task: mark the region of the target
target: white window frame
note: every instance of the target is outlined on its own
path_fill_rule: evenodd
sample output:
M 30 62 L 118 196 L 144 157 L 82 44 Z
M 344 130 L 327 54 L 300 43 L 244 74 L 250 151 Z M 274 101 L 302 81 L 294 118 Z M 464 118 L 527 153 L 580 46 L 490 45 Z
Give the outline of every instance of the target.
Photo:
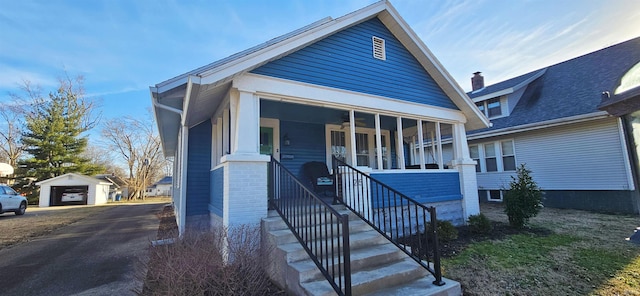
M 503 139 L 495 141 L 480 143 L 476 143 L 469 145 L 469 147 L 476 146 L 478 147 L 478 154 L 479 158 L 478 160 L 480 167 L 480 172 L 476 173 L 487 173 L 510 172 L 515 172 L 515 170 L 504 171 L 504 167 L 503 158 L 505 156 L 502 152 L 502 142 L 506 142 L 511 141 L 513 148 L 513 154 L 516 170 L 518 164 L 517 157 L 515 149 L 515 139 Z M 495 150 L 496 165 L 498 170 L 489 172 L 487 170 L 485 153 L 486 145 L 489 144 L 493 144 Z
M 503 202 L 504 200 L 504 190 L 496 189 L 479 189 L 479 191 L 484 191 L 485 197 L 487 202 Z M 491 191 L 498 191 L 500 194 L 500 198 L 498 199 L 491 199 Z M 479 193 L 480 195 L 480 192 Z
M 330 164 L 332 159 L 331 148 L 331 131 L 345 132 L 346 158 L 349 162 L 351 158 L 351 132 L 350 127 L 343 127 L 340 125 L 335 125 L 327 124 L 325 127 L 326 164 Z M 375 128 L 368 128 L 356 127 L 356 133 L 367 134 L 369 149 L 369 167 L 372 168 L 376 165 L 377 161 L 375 154 L 376 154 L 375 143 Z M 386 150 L 387 167 L 391 169 L 392 165 L 390 139 L 390 132 L 387 130 L 381 130 L 381 135 L 385 137 L 385 143 L 382 144 L 388 149 Z M 383 170 L 379 168 L 375 170 Z
M 480 103 L 483 107 L 483 110 L 480 110 L 487 118 L 492 119 L 504 117 L 508 116 L 507 100 L 507 96 L 502 96 L 498 97 L 495 97 L 484 100 L 477 102 L 475 102 L 476 106 Z M 493 116 L 489 116 L 488 102 L 495 99 L 499 98 L 500 107 L 501 113 L 500 115 Z

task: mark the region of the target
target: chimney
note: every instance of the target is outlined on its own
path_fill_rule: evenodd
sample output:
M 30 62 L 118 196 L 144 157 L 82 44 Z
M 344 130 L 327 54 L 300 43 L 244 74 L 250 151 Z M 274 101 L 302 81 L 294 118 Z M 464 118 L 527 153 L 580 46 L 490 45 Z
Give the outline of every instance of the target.
M 472 86 L 472 91 L 478 90 L 479 89 L 484 88 L 484 78 L 481 74 L 481 72 L 475 72 L 473 77 L 471 78 Z

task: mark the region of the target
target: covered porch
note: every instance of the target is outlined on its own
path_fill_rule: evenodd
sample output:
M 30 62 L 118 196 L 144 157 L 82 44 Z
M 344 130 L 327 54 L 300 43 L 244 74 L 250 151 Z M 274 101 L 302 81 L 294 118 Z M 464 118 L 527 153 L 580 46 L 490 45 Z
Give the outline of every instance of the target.
M 444 207 L 442 218 L 461 223 L 470 215 L 478 212 L 474 161 L 469 160 L 463 116 L 460 111 L 392 100 L 385 98 L 310 85 L 306 85 L 303 92 L 296 94 L 296 87 L 300 84 L 249 74 L 249 78 L 235 80 L 209 119 L 202 123 L 210 125 L 210 152 L 211 156 L 209 214 L 211 224 L 229 225 L 239 223 L 256 223 L 267 213 L 267 164 L 272 156 L 302 181 L 310 182 L 301 167 L 307 162 L 323 162 L 331 172 L 333 156 L 414 199 L 426 204 Z M 473 173 L 472 183 L 464 179 Z M 246 90 L 261 87 L 266 89 Z M 279 90 L 277 95 L 273 89 Z

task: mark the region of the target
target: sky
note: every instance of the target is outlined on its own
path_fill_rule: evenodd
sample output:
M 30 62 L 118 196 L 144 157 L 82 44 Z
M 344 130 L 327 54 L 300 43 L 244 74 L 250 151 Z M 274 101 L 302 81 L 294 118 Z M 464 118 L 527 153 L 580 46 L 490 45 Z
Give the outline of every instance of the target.
M 82 75 L 85 79 L 84 86 L 87 94 L 98 101 L 103 120 L 132 116 L 148 115 L 151 105 L 149 87 L 301 27 L 328 16 L 336 18 L 376 2 L 372 0 L 336 0 L 318 1 L 296 0 L 240 0 L 230 1 L 208 0 L 57 0 L 46 1 L 17 0 L 0 0 L 0 103 L 9 100 L 9 93 L 19 93 L 19 85 L 26 80 L 48 91 L 54 90 L 60 77 Z M 391 3 L 463 89 L 468 92 L 471 87 L 470 79 L 473 72 L 481 71 L 489 85 L 640 36 L 640 0 L 476 0 L 464 1 L 392 0 Z

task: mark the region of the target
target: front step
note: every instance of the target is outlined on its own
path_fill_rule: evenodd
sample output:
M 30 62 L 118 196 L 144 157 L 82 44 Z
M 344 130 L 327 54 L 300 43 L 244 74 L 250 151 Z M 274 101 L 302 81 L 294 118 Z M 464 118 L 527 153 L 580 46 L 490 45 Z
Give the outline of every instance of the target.
M 339 208 L 339 212 L 349 214 L 349 222 L 352 278 L 352 295 L 359 295 L 461 295 L 461 289 L 459 283 L 444 278 L 446 285 L 439 287 L 432 284 L 434 280 L 430 273 L 363 221 L 349 211 L 343 208 Z M 337 295 L 331 286 L 280 217 L 274 211 L 270 211 L 269 217 L 262 220 L 263 240 L 271 250 L 270 258 L 274 258 L 269 269 L 269 273 L 277 284 L 286 289 L 289 294 L 296 295 Z M 313 221 L 323 221 L 311 219 Z

